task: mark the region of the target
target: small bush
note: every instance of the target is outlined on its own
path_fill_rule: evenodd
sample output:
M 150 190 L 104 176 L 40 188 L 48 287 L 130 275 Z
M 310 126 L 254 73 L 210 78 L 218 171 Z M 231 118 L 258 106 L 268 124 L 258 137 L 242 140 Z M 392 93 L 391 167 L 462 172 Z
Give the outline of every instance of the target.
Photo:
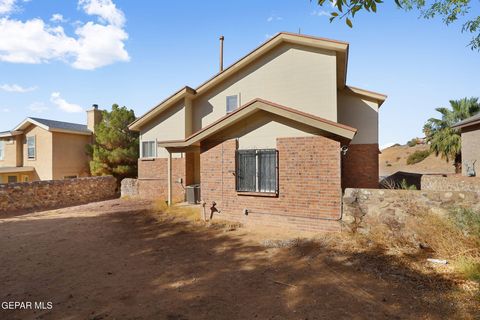
M 414 185 L 409 185 L 405 179 L 404 179 L 400 182 L 399 187 L 400 189 L 405 190 L 417 190 L 417 187 Z
M 412 165 L 418 163 L 422 161 L 430 155 L 430 151 L 428 150 L 418 150 L 408 156 L 407 161 L 407 165 Z
M 469 256 L 460 256 L 454 263 L 454 265 L 456 269 L 459 273 L 463 275 L 464 278 L 474 281 L 480 282 L 480 265 L 479 260 Z
M 413 147 L 417 145 L 418 143 L 418 139 L 416 138 L 415 138 L 411 139 L 411 140 L 407 142 L 408 147 Z
M 460 208 L 456 208 L 449 211 L 449 215 L 455 226 L 461 230 L 465 234 L 463 235 L 471 236 L 478 239 L 480 242 L 480 212 L 477 212 L 470 209 Z

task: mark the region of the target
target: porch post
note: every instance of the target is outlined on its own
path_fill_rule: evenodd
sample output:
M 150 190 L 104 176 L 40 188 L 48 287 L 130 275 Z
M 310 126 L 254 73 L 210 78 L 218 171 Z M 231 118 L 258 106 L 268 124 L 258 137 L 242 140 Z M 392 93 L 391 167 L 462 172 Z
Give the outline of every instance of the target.
M 169 207 L 170 206 L 172 205 L 172 184 L 173 186 L 172 179 L 172 153 L 170 152 L 168 152 L 168 157 L 167 172 L 168 190 L 168 197 L 167 201 Z

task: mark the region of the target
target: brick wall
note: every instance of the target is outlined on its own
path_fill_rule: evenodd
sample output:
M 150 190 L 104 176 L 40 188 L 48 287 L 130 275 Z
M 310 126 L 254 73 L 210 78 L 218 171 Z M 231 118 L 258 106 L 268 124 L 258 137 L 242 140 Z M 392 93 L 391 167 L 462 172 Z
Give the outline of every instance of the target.
M 138 193 L 141 198 L 153 199 L 154 198 L 167 199 L 168 195 L 168 178 L 167 174 L 168 158 L 156 158 L 147 160 L 141 159 L 138 160 Z M 183 201 L 185 197 L 184 190 L 178 180 L 179 178 L 183 179 L 183 184 L 185 187 L 186 179 L 186 173 L 185 158 L 172 158 L 172 171 L 173 193 L 172 197 L 174 201 Z
M 338 218 L 341 210 L 340 146 L 338 142 L 322 137 L 300 137 L 296 138 L 277 138 L 277 147 L 279 154 L 279 197 L 268 197 L 239 195 L 235 190 L 235 152 L 237 145 L 236 140 L 229 140 L 222 143 L 203 144 L 201 156 L 201 189 L 202 199 L 209 204 L 213 201 L 217 202 L 217 207 L 222 213 L 215 217 L 238 221 L 247 225 L 262 225 L 287 228 L 305 231 L 332 231 L 339 230 L 340 224 L 334 220 Z M 243 213 L 243 209 L 248 209 L 248 216 Z
M 117 187 L 116 179 L 111 176 L 104 176 L 102 177 L 93 177 L 62 180 L 38 181 L 21 183 L 7 184 L 0 184 L 0 215 L 22 212 L 70 206 L 109 199 L 116 197 L 117 193 L 116 189 Z
M 350 144 L 348 147 L 348 151 L 346 155 L 342 157 L 342 188 L 379 188 L 379 149 L 378 144 Z

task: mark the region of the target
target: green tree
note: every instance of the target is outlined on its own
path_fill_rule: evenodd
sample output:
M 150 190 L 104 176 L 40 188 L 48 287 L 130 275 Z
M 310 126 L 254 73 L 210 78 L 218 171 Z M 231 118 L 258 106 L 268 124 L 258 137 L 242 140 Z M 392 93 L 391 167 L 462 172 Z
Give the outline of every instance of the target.
M 95 128 L 95 140 L 93 144 L 87 146 L 87 154 L 91 155 L 90 168 L 92 176 L 111 175 L 117 178 L 118 182 L 127 177 L 137 177 L 137 162 L 139 155 L 139 142 L 138 133 L 133 132 L 128 129 L 128 125 L 135 120 L 135 115 L 133 110 L 128 110 L 125 106 L 120 108 L 117 104 L 113 104 L 111 112 L 104 110 L 102 112 L 102 120 Z
M 466 98 L 459 100 L 451 100 L 450 105 L 451 109 L 444 107 L 434 109 L 441 114 L 441 119 L 431 118 L 425 123 L 423 130 L 425 134 L 427 142 L 430 142 L 430 150 L 438 156 L 439 155 L 447 161 L 454 160 L 457 173 L 460 172 L 461 166 L 461 137 L 459 131 L 451 128 L 452 125 L 473 115 L 480 111 L 480 105 L 477 98 Z
M 458 20 L 462 19 L 462 32 L 472 33 L 473 37 L 469 45 L 473 49 L 480 50 L 480 17 L 475 14 L 471 14 L 471 4 L 474 0 L 434 0 L 430 1 L 422 0 L 393 0 L 396 6 L 405 10 L 411 10 L 415 9 L 419 11 L 422 18 L 429 19 L 434 18 L 438 16 L 442 18 L 443 22 L 448 25 Z M 363 11 L 377 13 L 377 6 L 383 4 L 383 0 L 317 0 L 319 6 L 333 6 L 335 8 L 331 15 L 330 21 L 337 19 L 345 19 L 347 25 L 351 27 L 353 26 L 351 19 L 354 18 L 356 13 Z

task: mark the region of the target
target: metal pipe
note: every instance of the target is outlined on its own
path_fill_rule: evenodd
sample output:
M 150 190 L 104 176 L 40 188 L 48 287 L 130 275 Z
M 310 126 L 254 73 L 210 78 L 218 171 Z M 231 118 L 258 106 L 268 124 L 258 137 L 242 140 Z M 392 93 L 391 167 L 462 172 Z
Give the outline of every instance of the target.
M 224 35 L 220 36 L 219 41 L 220 39 L 220 72 L 224 71 L 223 70 L 223 52 L 224 40 L 224 36 L 222 36 Z

